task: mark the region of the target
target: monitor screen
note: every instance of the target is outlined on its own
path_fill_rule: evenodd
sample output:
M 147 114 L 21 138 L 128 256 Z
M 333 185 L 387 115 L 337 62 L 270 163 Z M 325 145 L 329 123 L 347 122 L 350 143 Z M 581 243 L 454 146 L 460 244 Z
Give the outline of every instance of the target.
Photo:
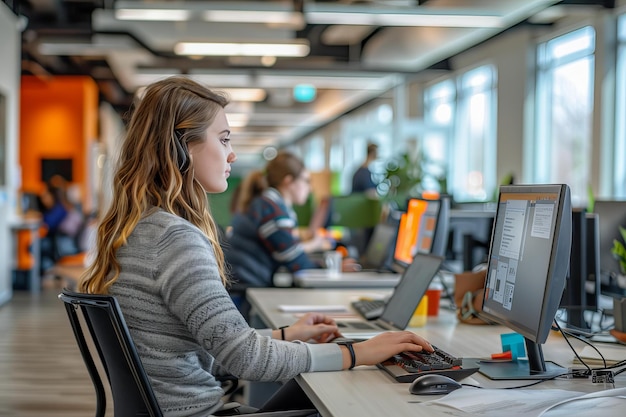
M 608 295 L 626 296 L 626 288 L 620 288 L 615 278 L 619 271 L 619 266 L 618 262 L 614 257 L 611 251 L 615 239 L 622 240 L 619 231 L 619 226 L 626 226 L 626 201 L 597 200 L 594 204 L 594 212 L 598 215 L 600 247 L 599 248 L 600 253 L 599 257 L 602 292 Z
M 69 182 L 73 182 L 73 162 L 71 158 L 59 159 L 41 158 L 41 182 L 48 182 L 54 175 L 59 175 Z
M 484 295 L 483 310 L 487 318 L 510 328 L 525 337 L 528 360 L 494 364 L 480 364 L 480 371 L 492 379 L 542 379 L 565 373 L 565 369 L 544 361 L 540 346 L 546 341 L 562 296 L 568 271 L 572 237 L 572 212 L 568 185 L 513 185 L 500 187 L 496 216 L 493 226 Z
M 394 262 L 405 267 L 411 264 L 416 253 L 431 254 L 444 257 L 447 243 L 449 224 L 449 201 L 447 197 L 436 200 L 430 200 L 415 198 L 409 199 L 406 212 L 401 215 L 394 251 Z

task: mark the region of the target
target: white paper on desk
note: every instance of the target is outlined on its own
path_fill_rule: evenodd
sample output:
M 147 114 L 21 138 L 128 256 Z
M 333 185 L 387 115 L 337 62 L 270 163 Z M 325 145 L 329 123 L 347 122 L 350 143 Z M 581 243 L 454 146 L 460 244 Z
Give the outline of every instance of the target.
M 500 417 L 504 415 L 508 417 L 539 417 L 552 406 L 565 400 L 578 397 L 584 393 L 557 389 L 533 390 L 517 389 L 513 390 L 491 389 L 475 389 L 467 387 L 462 389 L 456 390 L 442 398 L 435 400 L 421 403 L 420 406 L 441 408 L 445 407 L 448 415 L 453 416 L 465 417 L 469 414 L 474 415 Z
M 284 312 L 300 313 L 307 312 L 349 312 L 348 308 L 344 305 L 279 305 L 278 307 L 279 311 Z
M 619 388 L 595 392 L 561 401 L 549 407 L 539 415 L 552 417 L 563 416 L 569 417 L 573 415 L 581 416 L 586 415 L 594 416 L 612 417 L 623 416 L 626 403 L 626 388 Z
M 605 344 L 596 344 L 595 346 L 600 352 L 606 361 L 606 365 L 611 365 L 621 361 L 626 360 L 626 346 L 617 344 L 613 345 Z M 579 354 L 579 355 L 587 364 L 600 365 L 604 363 L 598 353 L 590 346 L 585 346 Z M 574 363 L 581 363 L 575 356 Z

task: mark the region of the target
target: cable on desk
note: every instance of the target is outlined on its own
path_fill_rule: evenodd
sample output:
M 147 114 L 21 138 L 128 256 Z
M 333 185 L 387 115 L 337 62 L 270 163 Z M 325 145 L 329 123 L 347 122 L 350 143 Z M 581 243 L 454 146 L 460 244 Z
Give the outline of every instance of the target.
M 593 371 L 611 370 L 617 368 L 623 367 L 622 369 L 613 372 L 613 377 L 626 371 L 626 359 L 610 366 L 607 366 L 606 360 L 600 351 L 591 343 L 579 336 L 562 329 L 555 319 L 553 330 L 559 330 L 572 351 L 581 364 L 587 368 L 588 375 L 590 376 Z M 603 361 L 604 367 L 602 368 L 592 368 L 586 363 L 582 359 L 571 344 L 567 337 L 573 337 L 590 346 L 595 350 Z M 549 378 L 538 380 L 532 383 L 528 384 L 510 387 L 492 388 L 490 389 L 519 389 L 534 386 L 546 381 L 552 380 L 563 377 L 572 376 L 577 376 L 580 374 L 576 372 L 566 372 L 568 373 L 553 376 Z M 462 386 L 482 389 L 486 387 L 476 385 L 463 383 Z
M 590 374 L 592 370 L 590 366 L 581 358 L 569 341 L 567 337 L 573 337 L 582 342 L 588 345 L 594 349 L 598 354 L 602 360 L 605 370 L 607 365 L 606 360 L 600 351 L 596 348 L 594 344 L 589 342 L 581 337 L 572 333 L 562 329 L 558 323 L 558 321 L 554 320 L 554 324 L 556 328 L 563 336 L 568 345 L 574 354 L 581 364 L 585 366 Z

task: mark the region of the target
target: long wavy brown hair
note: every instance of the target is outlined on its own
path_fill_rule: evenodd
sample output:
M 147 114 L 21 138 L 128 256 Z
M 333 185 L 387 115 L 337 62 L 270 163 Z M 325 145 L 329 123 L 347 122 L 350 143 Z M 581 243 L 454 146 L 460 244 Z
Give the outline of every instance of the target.
M 190 143 L 206 140 L 206 132 L 220 110 L 229 103 L 226 97 L 182 76 L 176 76 L 155 82 L 146 88 L 143 98 L 138 102 L 132 114 L 113 177 L 113 197 L 111 205 L 98 226 L 95 260 L 83 275 L 78 289 L 83 292 L 104 295 L 120 275 L 120 266 L 116 256 L 117 250 L 124 245 L 140 219 L 158 208 L 181 217 L 200 228 L 212 243 L 223 282 L 227 284 L 223 252 L 219 243 L 217 227 L 211 215 L 205 191 L 198 181 L 194 179 L 193 165 L 181 170 L 181 159 L 188 158 L 187 149 Z

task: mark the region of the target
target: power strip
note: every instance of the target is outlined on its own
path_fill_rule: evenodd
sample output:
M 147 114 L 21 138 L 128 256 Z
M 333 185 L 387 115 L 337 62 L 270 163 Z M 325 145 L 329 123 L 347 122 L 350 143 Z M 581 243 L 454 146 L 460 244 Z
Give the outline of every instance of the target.
M 592 383 L 614 383 L 614 376 L 613 371 L 609 370 L 592 370 L 591 375 L 592 379 Z

